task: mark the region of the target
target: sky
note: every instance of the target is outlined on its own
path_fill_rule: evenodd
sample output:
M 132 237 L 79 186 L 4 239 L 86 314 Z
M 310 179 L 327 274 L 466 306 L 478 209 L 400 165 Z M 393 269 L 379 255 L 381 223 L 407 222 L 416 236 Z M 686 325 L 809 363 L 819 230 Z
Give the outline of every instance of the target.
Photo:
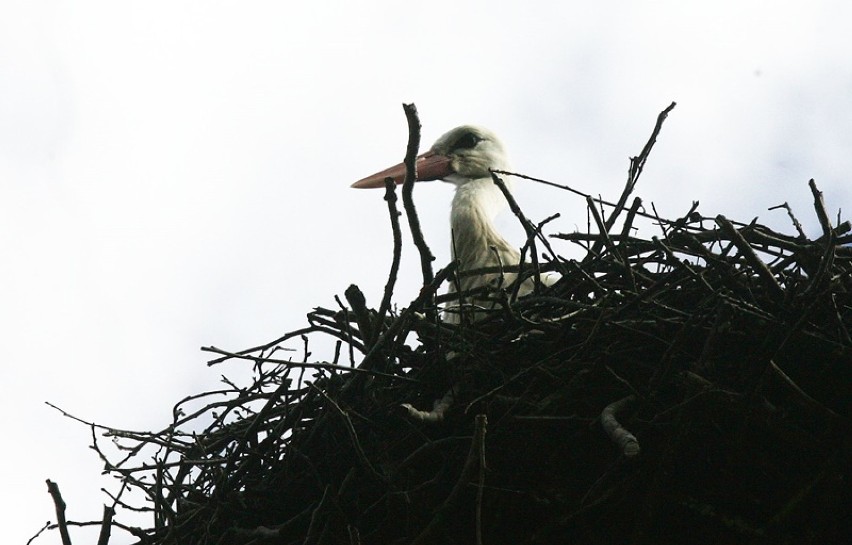
M 852 142 L 851 4 L 841 1 L 781 2 L 737 1 L 486 2 L 465 0 L 421 2 L 105 1 L 3 0 L 0 6 L 0 417 L 7 440 L 0 472 L 4 543 L 24 543 L 55 515 L 44 479 L 58 482 L 72 520 L 97 520 L 116 481 L 103 477 L 86 428 L 45 405 L 51 403 L 83 419 L 123 429 L 155 430 L 168 424 L 175 401 L 216 387 L 221 374 L 246 377 L 245 363 L 208 368 L 201 345 L 236 350 L 260 344 L 306 324 L 305 314 L 315 306 L 335 307 L 334 298 L 354 282 L 377 307 L 391 260 L 391 235 L 381 191 L 350 190 L 351 182 L 402 160 L 408 135 L 401 103 L 415 102 L 421 115 L 424 148 L 453 126 L 475 122 L 501 135 L 515 170 L 616 201 L 626 178 L 629 157 L 639 154 L 661 109 L 676 101 L 635 192 L 664 216 L 680 217 L 696 199 L 702 214 L 748 221 L 753 218 L 792 233 L 785 213 L 767 208 L 788 201 L 810 234 L 819 233 L 806 181 L 815 177 L 832 214 L 849 202 Z M 585 229 L 584 203 L 560 190 L 518 181 L 514 193 L 525 213 L 536 222 L 559 211 L 551 233 Z M 415 198 L 426 238 L 441 265 L 449 261 L 449 185 L 434 182 L 416 187 Z M 403 306 L 417 295 L 420 260 L 408 242 L 395 300 Z M 522 240 L 522 230 L 510 216 L 499 223 L 510 240 Z M 131 536 L 117 532 L 113 544 L 132 543 Z M 56 533 L 43 535 L 34 543 L 57 543 Z M 578 256 L 576 248 L 555 244 L 566 256 Z

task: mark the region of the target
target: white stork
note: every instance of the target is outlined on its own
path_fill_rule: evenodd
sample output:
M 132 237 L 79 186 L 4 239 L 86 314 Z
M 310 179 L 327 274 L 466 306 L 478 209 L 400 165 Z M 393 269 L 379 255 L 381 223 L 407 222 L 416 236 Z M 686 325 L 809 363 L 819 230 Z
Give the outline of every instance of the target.
M 466 125 L 454 129 L 440 137 L 430 150 L 417 158 L 418 181 L 442 180 L 454 184 L 456 189 L 451 208 L 452 256 L 459 261 L 458 271 L 462 272 L 489 267 L 506 267 L 519 265 L 520 253 L 496 231 L 493 220 L 498 213 L 507 207 L 506 199 L 491 177 L 490 169 L 508 170 L 508 163 L 502 143 L 493 133 L 481 127 Z M 516 279 L 516 273 L 500 272 L 461 277 L 457 286 L 462 292 L 484 286 L 499 287 L 500 281 L 506 287 Z M 399 185 L 405 180 L 405 164 L 399 164 L 353 183 L 353 188 L 383 188 L 385 178 L 391 177 Z M 532 281 L 528 288 L 525 284 L 522 294 L 531 291 Z M 458 322 L 457 318 L 450 314 L 447 321 Z M 456 291 L 456 284 L 451 282 L 450 292 Z

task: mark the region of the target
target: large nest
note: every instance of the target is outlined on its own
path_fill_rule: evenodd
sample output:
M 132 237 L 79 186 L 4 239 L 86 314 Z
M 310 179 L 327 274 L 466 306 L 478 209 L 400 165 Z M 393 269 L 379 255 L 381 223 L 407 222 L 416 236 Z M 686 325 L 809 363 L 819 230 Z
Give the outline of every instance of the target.
M 391 303 L 400 247 L 395 193 L 386 192 L 397 250 L 385 295 L 375 310 L 352 285 L 335 309 L 318 308 L 308 315 L 309 326 L 265 345 L 234 353 L 210 347 L 219 362 L 236 357 L 253 363 L 252 381 L 185 399 L 174 408 L 174 423 L 157 433 L 106 430 L 127 454 L 117 461 L 104 455 L 108 470 L 146 498 L 140 507 L 154 516 L 150 527 L 129 529 L 144 544 L 357 543 L 614 544 L 852 543 L 849 488 L 852 381 L 852 255 L 848 222 L 833 227 L 814 182 L 810 186 L 822 235 L 809 240 L 788 208 L 795 235 L 782 234 L 754 222 L 747 224 L 701 215 L 695 206 L 681 219 L 670 220 L 646 214 L 639 198 L 626 205 L 668 110 L 663 112 L 644 151 L 632 160 L 627 188 L 614 205 L 586 195 L 592 232 L 554 235 L 581 244 L 586 254 L 579 262 L 554 255 L 540 229 L 510 203 L 529 234 L 521 277 L 554 270 L 562 276 L 556 284 L 515 300 L 512 287 L 462 296 L 464 304 L 496 302 L 473 323 L 462 316 L 459 325 L 445 325 L 440 308 L 458 304 L 459 295 L 437 297 L 441 283 L 454 274 L 452 265 L 432 275 L 410 202 L 410 182 L 403 187 L 404 203 L 423 259 L 424 287 L 415 300 L 397 312 Z M 331 336 L 334 356 L 325 361 L 313 360 L 307 344 L 311 335 Z M 644 216 L 656 223 L 656 236 L 638 237 L 633 224 Z M 298 357 L 287 351 L 290 339 L 305 343 Z M 417 124 L 413 123 L 409 160 L 417 146 Z

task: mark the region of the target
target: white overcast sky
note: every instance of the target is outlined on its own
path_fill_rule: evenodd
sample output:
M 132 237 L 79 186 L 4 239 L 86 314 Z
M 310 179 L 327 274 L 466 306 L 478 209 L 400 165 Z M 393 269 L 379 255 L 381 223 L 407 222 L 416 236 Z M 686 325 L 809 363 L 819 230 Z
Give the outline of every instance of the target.
M 833 211 L 849 202 L 852 160 L 852 4 L 844 1 L 472 2 L 462 0 L 421 2 L 97 1 L 3 0 L 0 5 L 0 412 L 5 440 L 0 472 L 3 543 L 24 543 L 46 520 L 56 520 L 44 480 L 57 480 L 69 505 L 69 519 L 98 519 L 103 504 L 101 466 L 89 445 L 89 431 L 43 405 L 47 400 L 83 418 L 122 428 L 153 429 L 167 424 L 173 401 L 213 387 L 221 373 L 240 375 L 240 364 L 208 369 L 202 344 L 240 350 L 304 325 L 304 314 L 316 305 L 334 307 L 334 296 L 356 282 L 376 305 L 390 262 L 390 236 L 382 191 L 351 191 L 348 184 L 402 159 L 407 132 L 401 103 L 418 104 L 425 147 L 446 130 L 465 122 L 486 125 L 503 137 L 516 170 L 615 199 L 623 186 L 629 157 L 641 151 L 659 111 L 674 100 L 679 103 L 666 124 L 637 192 L 666 216 L 678 216 L 699 199 L 702 213 L 749 221 L 754 216 L 786 229 L 786 216 L 765 209 L 788 200 L 812 234 L 815 228 L 806 181 L 815 177 Z M 559 190 L 518 182 L 515 194 L 528 215 L 537 220 L 562 211 L 554 231 L 586 226 L 581 202 Z M 447 260 L 449 186 L 433 182 L 415 191 L 427 239 L 443 265 Z M 403 305 L 417 293 L 418 261 L 408 245 L 397 300 Z M 36 543 L 57 543 L 56 533 Z M 133 541 L 119 532 L 114 543 Z M 518 230 L 509 217 L 504 228 Z

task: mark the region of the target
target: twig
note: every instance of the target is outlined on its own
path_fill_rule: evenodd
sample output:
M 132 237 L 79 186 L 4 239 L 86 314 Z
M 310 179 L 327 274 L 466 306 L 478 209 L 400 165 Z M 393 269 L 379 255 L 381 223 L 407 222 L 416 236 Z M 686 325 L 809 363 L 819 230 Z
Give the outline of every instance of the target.
M 814 198 L 814 207 L 823 231 L 824 247 L 823 253 L 816 271 L 810 283 L 803 294 L 807 297 L 812 297 L 817 290 L 822 287 L 827 273 L 833 265 L 835 254 L 836 235 L 826 211 L 822 193 L 816 186 L 815 182 L 812 178 L 808 183 Z
M 271 363 L 283 365 L 291 368 L 320 369 L 343 372 L 341 373 L 352 372 L 384 377 L 407 382 L 419 382 L 408 377 L 386 373 L 360 367 L 349 367 L 327 363 L 298 363 L 285 360 L 246 355 L 238 353 L 226 351 L 212 346 L 207 347 L 201 347 L 202 351 L 215 353 L 224 355 L 230 358 L 249 360 L 262 363 Z
M 335 301 L 341 309 L 345 326 L 344 329 L 349 341 L 347 342 L 350 366 L 354 368 L 355 364 L 354 350 L 355 352 L 353 333 L 349 313 L 349 309 L 343 304 L 338 295 L 335 295 Z M 332 360 L 334 364 L 339 364 L 339 356 L 340 346 L 343 341 L 337 338 L 335 354 Z M 318 307 L 313 314 L 318 314 L 320 310 Z M 311 314 L 309 314 L 309 321 L 311 317 Z
M 424 286 L 430 284 L 434 277 L 432 269 L 432 263 L 435 259 L 424 239 L 413 199 L 413 189 L 417 176 L 416 161 L 420 144 L 420 131 L 421 127 L 415 104 L 402 104 L 408 122 L 409 136 L 406 154 L 404 162 L 406 168 L 406 172 L 402 190 L 402 198 L 413 240 L 419 252 Z
M 787 202 L 783 203 L 769 208 L 767 209 L 771 211 L 781 208 L 785 209 L 794 227 L 799 234 L 799 238 L 804 240 L 807 238 L 804 232 L 801 224 L 798 220 Z
M 390 308 L 393 291 L 397 279 L 401 258 L 402 239 L 399 221 L 399 212 L 396 204 L 397 198 L 393 179 L 385 179 L 386 188 L 385 199 L 388 204 L 389 215 L 392 227 L 393 239 L 393 255 L 392 262 L 387 282 L 385 286 L 384 293 L 379 309 L 375 327 L 369 341 L 368 346 L 372 346 L 376 342 L 384 324 L 385 318 Z
M 50 529 L 51 525 L 50 521 L 47 521 L 37 533 L 35 534 L 28 540 L 26 545 L 30 545 L 43 533 L 47 530 Z
M 363 293 L 357 285 L 352 284 L 344 291 L 344 295 L 352 310 L 362 338 L 365 348 L 369 348 L 371 339 L 373 338 L 373 329 L 378 327 L 378 323 L 374 326 L 370 312 L 366 304 L 366 300 Z
M 837 421 L 843 420 L 838 414 L 816 400 L 799 387 L 773 360 L 769 360 L 769 368 L 796 394 L 802 404 L 807 407 L 818 412 L 831 419 Z
M 111 506 L 104 506 L 103 519 L 98 539 L 97 545 L 108 545 L 110 537 L 112 525 L 112 520 L 116 510 Z
M 322 497 L 311 515 L 309 526 L 303 541 L 303 545 L 309 545 L 316 541 L 316 534 L 318 530 L 318 526 L 322 512 L 327 500 L 330 496 L 331 485 L 326 485 L 324 489 Z
M 823 231 L 824 236 L 829 238 L 833 231 L 830 220 L 826 211 L 822 192 L 817 189 L 814 179 L 810 179 L 809 184 L 814 200 L 814 208 Z
M 476 545 L 483 545 L 482 532 L 483 521 L 482 512 L 482 505 L 484 496 L 485 484 L 486 461 L 485 454 L 485 441 L 487 418 L 485 414 L 476 415 L 475 426 L 475 438 L 479 443 L 477 449 L 479 457 L 478 464 L 478 478 L 476 500 Z
M 498 175 L 493 172 L 491 174 L 492 180 L 502 193 L 507 201 L 512 212 L 518 219 L 522 226 L 526 234 L 527 238 L 525 248 L 529 246 L 534 273 L 534 277 L 535 292 L 539 292 L 541 284 L 540 273 L 537 251 L 535 243 L 537 232 L 533 224 L 525 216 L 503 181 Z M 520 287 L 520 278 L 514 289 L 514 294 L 516 297 Z M 519 265 L 523 267 L 523 259 Z
M 348 413 L 341 408 L 339 404 L 324 391 L 311 384 L 310 387 L 317 391 L 317 393 L 327 400 L 343 421 L 357 456 L 368 472 L 384 483 L 387 481 L 387 477 L 378 471 L 368 458 L 362 446 Z
M 638 156 L 631 159 L 630 174 L 629 172 L 628 183 L 616 207 L 616 210 L 622 209 L 625 203 L 627 198 L 633 190 L 643 170 L 652 149 L 661 130 L 663 122 L 676 105 L 674 101 L 658 115 L 655 126 L 649 139 Z M 607 227 L 611 227 L 615 220 L 611 216 Z
M 456 502 L 462 491 L 473 477 L 474 467 L 482 467 L 484 463 L 484 442 L 487 424 L 487 417 L 483 414 L 478 414 L 475 419 L 474 434 L 468 455 L 459 477 L 450 493 L 441 506 L 437 509 L 430 522 L 412 542 L 411 545 L 424 545 L 436 542 L 433 535 L 443 522 L 446 513 L 453 509 Z M 477 535 L 481 538 L 481 534 L 477 531 Z
M 436 274 L 431 284 L 422 288 L 417 298 L 406 308 L 401 312 L 399 316 L 394 322 L 379 338 L 376 343 L 364 357 L 358 368 L 366 370 L 371 369 L 385 345 L 393 341 L 406 325 L 411 314 L 418 312 L 430 301 L 434 301 L 435 295 L 438 288 L 450 275 L 455 273 L 457 263 L 453 262 Z M 345 390 L 349 388 L 348 384 L 344 389 Z
M 598 229 L 598 236 L 587 257 L 587 259 L 594 255 L 600 254 L 602 246 L 606 246 L 609 251 L 615 255 L 617 255 L 611 239 L 608 232 L 608 228 L 602 219 L 600 212 L 598 211 L 594 200 L 589 197 L 586 199 L 587 203 L 587 207 Z
M 72 545 L 68 530 L 68 526 L 65 515 L 66 505 L 61 495 L 58 485 L 47 478 L 46 482 L 48 487 L 48 490 L 54 502 L 57 518 L 57 524 L 60 532 L 62 543 L 64 545 Z
M 637 456 L 640 452 L 640 447 L 638 441 L 635 436 L 622 426 L 616 419 L 616 415 L 634 402 L 636 398 L 631 394 L 606 406 L 603 410 L 600 417 L 601 424 L 604 430 L 610 438 L 619 448 L 625 457 L 630 458 Z
M 627 216 L 622 227 L 621 236 L 627 238 L 630 234 L 635 217 L 639 211 L 642 206 L 642 199 L 639 197 L 635 197 Z
M 404 403 L 400 406 L 406 410 L 407 416 L 413 420 L 433 424 L 443 421 L 445 414 L 453 405 L 458 392 L 455 386 L 448 390 L 442 398 L 434 401 L 432 411 L 422 411 L 417 409 L 409 403 Z
M 298 329 L 290 332 L 268 343 L 239 351 L 234 354 L 241 356 L 245 356 L 252 353 L 268 350 L 290 339 L 307 334 L 320 332 L 329 334 L 341 339 L 345 342 L 352 342 L 351 337 L 339 331 L 335 331 L 330 329 L 313 325 L 308 327 Z M 225 356 L 206 362 L 209 367 L 223 362 L 237 356 Z M 354 343 L 355 349 L 364 350 L 362 343 Z M 252 359 L 250 358 L 241 358 L 244 359 Z
M 763 280 L 768 288 L 772 291 L 774 296 L 779 297 L 783 296 L 783 290 L 775 277 L 767 266 L 756 254 L 754 250 L 735 228 L 727 218 L 720 214 L 716 218 L 716 222 L 722 230 L 730 239 L 737 248 L 741 254 Z
M 573 188 L 567 185 L 557 183 L 547 180 L 515 172 L 495 169 L 494 168 L 493 173 L 509 176 L 531 181 L 552 187 L 564 190 L 584 198 L 591 198 L 596 202 L 603 206 L 615 208 L 617 204 L 602 198 L 598 197 L 592 195 Z M 659 218 L 658 216 L 637 210 L 635 215 L 649 219 L 661 221 L 665 224 L 675 224 L 677 220 L 670 220 Z M 738 222 L 732 222 L 736 225 Z
M 606 220 L 603 231 L 608 233 L 612 228 L 621 212 L 623 211 L 628 198 L 635 188 L 650 153 L 662 128 L 663 123 L 677 103 L 673 102 L 659 114 L 654 128 L 651 135 L 639 155 L 630 159 L 630 165 L 627 182 L 618 201 L 614 206 L 614 210 Z M 600 249 L 599 245 L 606 240 L 600 240 L 593 248 L 591 253 L 598 253 Z

